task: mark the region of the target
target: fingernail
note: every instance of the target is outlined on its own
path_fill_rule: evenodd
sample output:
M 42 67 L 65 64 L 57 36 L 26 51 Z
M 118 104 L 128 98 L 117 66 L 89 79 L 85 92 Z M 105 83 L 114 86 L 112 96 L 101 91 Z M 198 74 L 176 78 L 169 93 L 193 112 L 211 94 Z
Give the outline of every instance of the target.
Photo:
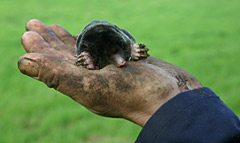
M 39 66 L 37 62 L 36 64 L 36 62 L 32 60 L 27 58 L 24 58 L 18 61 L 18 67 L 19 69 L 22 73 L 31 77 L 37 77 L 39 73 Z

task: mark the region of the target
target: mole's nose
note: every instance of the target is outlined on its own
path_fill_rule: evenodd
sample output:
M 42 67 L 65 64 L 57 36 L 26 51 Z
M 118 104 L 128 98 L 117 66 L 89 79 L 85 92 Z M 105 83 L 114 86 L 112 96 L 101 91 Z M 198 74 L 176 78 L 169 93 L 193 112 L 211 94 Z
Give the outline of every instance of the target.
M 121 61 L 123 62 L 119 63 L 118 67 L 123 67 L 126 63 L 126 61 Z
M 123 67 L 126 63 L 126 61 L 118 54 L 114 54 L 113 56 L 112 54 L 112 58 L 113 62 L 112 60 L 113 64 L 114 64 L 118 67 Z

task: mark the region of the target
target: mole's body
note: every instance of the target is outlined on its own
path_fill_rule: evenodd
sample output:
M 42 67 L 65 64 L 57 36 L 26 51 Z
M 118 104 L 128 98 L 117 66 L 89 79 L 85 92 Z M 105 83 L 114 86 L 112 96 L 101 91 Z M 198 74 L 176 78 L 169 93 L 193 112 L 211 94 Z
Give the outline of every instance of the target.
M 146 58 L 149 56 L 147 52 L 149 50 L 142 44 L 137 44 L 135 39 L 130 33 L 125 30 L 118 27 L 117 26 L 106 21 L 100 21 L 96 20 L 89 23 L 82 31 L 77 40 L 77 59 L 76 64 L 82 67 L 89 69 L 100 69 L 104 67 L 109 64 L 113 64 L 119 67 L 123 67 L 126 63 L 126 61 L 133 60 L 138 60 Z

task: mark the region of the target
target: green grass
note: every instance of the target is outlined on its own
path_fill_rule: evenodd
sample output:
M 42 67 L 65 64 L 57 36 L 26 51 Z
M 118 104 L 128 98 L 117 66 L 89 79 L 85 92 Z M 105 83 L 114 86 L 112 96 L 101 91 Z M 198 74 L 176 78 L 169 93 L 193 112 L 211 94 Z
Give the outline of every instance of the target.
M 25 31 L 24 27 L 26 22 L 33 18 L 39 19 L 48 25 L 53 24 L 59 24 L 68 30 L 73 34 L 79 33 L 85 24 L 95 19 L 104 19 L 130 31 L 138 41 L 144 43 L 151 49 L 150 54 L 179 66 L 192 74 L 205 86 L 210 88 L 240 117 L 240 98 L 239 94 L 240 90 L 240 79 L 239 75 L 240 71 L 240 20 L 239 16 L 240 10 L 240 0 L 203 0 L 199 1 L 185 0 L 163 0 L 159 1 L 153 0 L 125 0 L 119 1 L 101 0 L 75 0 L 69 1 L 60 0 L 56 1 L 44 0 L 39 1 L 35 0 L 1 0 L 0 5 L 0 78 L 0 143 L 45 143 L 49 142 L 66 143 L 73 143 L 80 142 L 89 143 L 93 142 L 104 143 L 133 142 L 136 138 L 141 128 L 134 124 L 121 119 L 113 119 L 101 117 L 93 114 L 69 98 L 49 88 L 42 83 L 21 74 L 17 68 L 17 62 L 19 57 L 25 52 L 20 43 L 21 35 Z

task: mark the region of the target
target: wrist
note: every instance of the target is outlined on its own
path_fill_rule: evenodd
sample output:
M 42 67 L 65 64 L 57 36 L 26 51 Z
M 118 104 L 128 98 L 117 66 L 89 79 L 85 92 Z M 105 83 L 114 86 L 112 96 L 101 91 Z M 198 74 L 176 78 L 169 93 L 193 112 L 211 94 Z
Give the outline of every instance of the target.
M 137 124 L 142 127 L 146 124 L 149 119 L 153 116 L 153 114 L 167 102 L 181 92 L 178 90 L 173 90 L 171 93 L 166 96 L 161 96 L 163 97 L 159 99 L 161 100 L 156 100 L 150 103 L 141 103 L 145 105 L 142 105 L 141 108 L 137 108 L 140 110 L 129 113 L 128 114 L 124 116 L 124 118 L 133 122 Z

